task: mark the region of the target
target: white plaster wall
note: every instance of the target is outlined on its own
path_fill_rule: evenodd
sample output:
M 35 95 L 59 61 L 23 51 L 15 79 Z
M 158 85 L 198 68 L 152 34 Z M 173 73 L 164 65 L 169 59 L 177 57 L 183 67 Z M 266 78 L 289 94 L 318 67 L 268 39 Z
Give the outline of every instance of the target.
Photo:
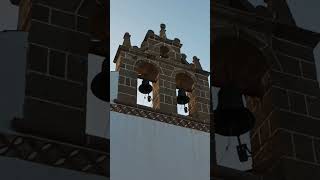
M 94 96 L 91 90 L 91 83 L 93 79 L 97 74 L 101 72 L 102 62 L 103 64 L 104 57 L 98 56 L 91 54 L 89 54 L 88 59 L 88 74 L 87 81 L 88 79 L 87 88 L 87 102 L 86 123 L 86 133 L 92 135 L 100 137 L 109 138 L 110 136 L 110 125 L 109 118 L 110 104 L 109 102 L 105 102 L 101 100 Z
M 0 156 L 0 168 L 1 166 L 0 173 L 1 171 L 0 179 L 3 180 L 108 180 L 109 178 L 102 176 L 95 175 L 67 169 L 48 166 L 40 164 L 27 161 L 20 160 L 13 158 L 11 158 Z
M 113 103 L 113 100 L 116 99 L 117 99 L 118 88 L 119 72 L 115 71 L 111 71 L 110 74 L 110 103 Z
M 110 114 L 111 124 L 111 163 L 110 171 L 112 180 L 124 180 L 128 179 L 133 180 L 210 180 L 210 137 L 208 133 L 172 125 L 140 117 L 111 112 Z
M 0 92 L 0 129 L 4 130 L 10 128 L 10 121 L 15 117 L 22 118 L 23 114 L 23 108 L 25 85 L 25 78 L 26 60 L 27 38 L 27 32 L 10 31 L 5 32 L 0 32 L 0 81 L 1 85 Z

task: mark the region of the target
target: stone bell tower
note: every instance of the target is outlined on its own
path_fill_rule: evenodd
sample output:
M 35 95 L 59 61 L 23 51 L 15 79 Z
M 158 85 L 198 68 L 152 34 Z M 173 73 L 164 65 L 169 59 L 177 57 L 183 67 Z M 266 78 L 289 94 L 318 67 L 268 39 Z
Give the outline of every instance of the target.
M 320 92 L 313 51 L 320 39 L 319 34 L 297 27 L 285 1 L 267 0 L 267 5 L 254 7 L 244 0 L 232 1 L 217 1 L 212 6 L 213 27 L 212 52 L 215 52 L 211 61 L 211 70 L 214 74 L 211 82 L 212 86 L 222 87 L 231 76 L 236 85 L 242 89 L 242 93 L 246 96 L 247 107 L 254 113 L 256 120 L 255 126 L 251 131 L 251 145 L 253 164 L 252 173 L 241 172 L 231 178 L 231 172 L 217 166 L 214 158 L 213 165 L 213 177 L 225 179 L 247 179 L 262 179 L 286 179 L 319 179 L 319 126 L 319 98 Z
M 160 25 L 161 30 L 158 36 L 151 30 L 148 31 L 142 43 L 140 48 L 136 46 L 131 45 L 129 33 L 125 33 L 123 44 L 119 46 L 114 62 L 116 65 L 116 69 L 119 73 L 118 93 L 117 102 L 136 106 L 137 102 L 137 79 L 139 78 L 150 81 L 152 84 L 153 93 L 152 102 L 152 110 L 163 113 L 173 115 L 177 115 L 177 100 L 176 89 L 181 89 L 185 90 L 187 95 L 190 99 L 188 105 L 189 117 L 197 121 L 208 123 L 209 121 L 209 104 L 210 99 L 208 79 L 209 73 L 202 69 L 199 59 L 194 55 L 192 63 L 188 63 L 186 55 L 180 52 L 182 45 L 178 38 L 168 39 L 166 35 L 166 26 L 163 24 Z

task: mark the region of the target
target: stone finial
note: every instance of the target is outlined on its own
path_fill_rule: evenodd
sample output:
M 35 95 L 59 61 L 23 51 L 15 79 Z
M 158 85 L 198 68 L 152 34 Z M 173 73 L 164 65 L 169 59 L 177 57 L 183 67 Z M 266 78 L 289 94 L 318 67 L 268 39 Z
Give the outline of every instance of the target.
M 160 24 L 160 29 L 161 27 L 160 34 L 160 38 L 166 39 L 166 29 L 165 31 L 166 25 L 164 24 Z
M 184 64 L 189 64 L 186 59 L 187 58 L 186 54 L 182 53 L 181 56 L 181 62 Z
M 148 30 L 147 33 L 148 36 L 152 38 L 154 37 L 154 31 L 152 30 Z
M 195 68 L 195 69 L 199 69 L 202 70 L 202 67 L 200 63 L 200 59 L 198 59 L 195 55 L 193 58 L 193 64 Z
M 177 46 L 181 45 L 180 44 L 180 39 L 176 38 L 173 40 L 173 44 Z
M 131 47 L 131 43 L 130 38 L 131 36 L 127 31 L 124 35 L 123 40 L 124 38 L 123 44 L 122 45 L 127 47 Z

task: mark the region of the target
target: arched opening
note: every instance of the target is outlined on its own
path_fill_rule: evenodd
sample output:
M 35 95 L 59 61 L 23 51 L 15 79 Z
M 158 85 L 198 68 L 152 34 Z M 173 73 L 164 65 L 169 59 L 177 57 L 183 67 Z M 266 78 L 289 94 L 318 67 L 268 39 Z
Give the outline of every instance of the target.
M 193 80 L 188 74 L 184 73 L 178 73 L 176 76 L 176 87 L 177 105 L 177 113 L 181 115 L 188 116 L 190 115 L 190 107 L 189 105 L 191 101 L 193 88 L 194 81 Z
M 169 48 L 165 46 L 161 46 L 160 49 L 160 57 L 163 58 L 168 58 L 169 56 Z
M 211 69 L 213 73 L 212 79 L 213 93 L 213 99 L 218 99 L 217 95 L 220 88 L 229 85 L 233 85 L 240 89 L 242 96 L 244 106 L 250 110 L 250 107 L 247 107 L 248 97 L 262 97 L 269 88 L 265 80 L 265 75 L 270 67 L 270 65 L 263 53 L 260 49 L 246 40 L 233 37 L 228 38 L 221 38 L 214 41 L 213 52 L 215 52 L 211 61 Z M 224 136 L 216 134 L 215 139 L 216 143 L 217 163 L 220 165 L 243 170 L 252 168 L 252 162 L 250 159 L 242 163 L 241 167 L 235 166 L 229 162 L 239 161 L 240 157 L 235 148 L 229 149 L 230 146 L 238 145 L 237 138 L 230 136 Z M 240 135 L 241 140 L 251 149 L 250 131 Z M 218 103 L 216 100 L 213 104 L 213 109 L 215 109 Z M 218 132 L 217 128 L 214 132 Z
M 137 71 L 137 104 L 150 107 L 154 107 L 155 106 L 155 102 L 154 100 L 158 93 L 157 91 L 158 83 L 158 78 L 159 72 L 156 66 L 150 63 L 144 61 L 140 61 L 136 64 L 135 69 L 136 73 Z

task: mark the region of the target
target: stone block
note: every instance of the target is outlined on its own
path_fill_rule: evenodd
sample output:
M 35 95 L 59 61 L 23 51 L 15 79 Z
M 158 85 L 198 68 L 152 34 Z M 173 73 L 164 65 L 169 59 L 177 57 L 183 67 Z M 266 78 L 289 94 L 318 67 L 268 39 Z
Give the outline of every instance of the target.
M 301 72 L 300 67 L 299 60 L 283 55 L 278 53 L 277 56 L 282 68 L 285 73 L 293 74 L 294 75 L 301 76 Z
M 65 28 L 75 29 L 75 16 L 72 14 L 70 14 L 55 10 L 52 10 L 51 15 L 51 23 L 55 25 L 61 26 Z
M 47 71 L 48 54 L 48 50 L 49 49 L 38 46 L 30 44 L 29 43 L 28 54 L 28 67 L 32 70 L 41 72 L 46 73 Z
M 301 65 L 303 77 L 315 80 L 317 80 L 316 65 L 313 63 L 311 63 L 301 62 Z
M 306 104 L 304 95 L 298 94 L 293 92 L 289 92 L 290 104 L 290 110 L 294 112 L 305 114 L 307 114 Z
M 297 158 L 301 160 L 312 162 L 314 162 L 314 155 L 313 150 L 312 139 L 309 137 L 301 135 L 295 134 L 293 136 L 295 149 L 296 157 Z
M 66 54 L 64 53 L 52 50 L 50 50 L 49 63 L 49 73 L 52 75 L 62 77 L 64 78 L 65 77 L 66 59 Z
M 272 43 L 273 47 L 273 49 L 282 53 L 298 58 L 308 61 L 312 62 L 314 61 L 313 50 L 312 48 L 301 46 L 297 44 L 287 41 L 274 38 Z
M 80 144 L 84 142 L 85 138 L 85 124 L 86 126 L 85 117 L 85 112 L 71 109 L 65 107 L 52 104 L 31 99 L 26 99 L 24 107 L 24 123 L 27 127 L 27 131 L 32 134 L 52 139 L 60 140 L 66 142 L 78 143 Z
M 85 88 L 81 85 L 62 80 L 47 76 L 37 74 L 33 73 L 29 73 L 26 78 L 26 95 L 49 101 L 79 108 L 85 108 L 86 94 Z
M 67 70 L 67 78 L 74 81 L 85 83 L 87 78 L 87 73 L 88 59 L 80 56 L 69 55 L 68 57 Z
M 30 42 L 38 44 L 52 48 L 64 51 L 67 51 L 71 53 L 76 54 L 83 56 L 87 56 L 88 55 L 89 43 L 89 36 L 76 32 L 63 29 L 38 22 L 32 22 L 29 34 L 29 40 Z
M 49 8 L 35 4 L 31 8 L 31 18 L 34 19 L 48 23 L 49 21 L 49 10 L 50 12 Z

